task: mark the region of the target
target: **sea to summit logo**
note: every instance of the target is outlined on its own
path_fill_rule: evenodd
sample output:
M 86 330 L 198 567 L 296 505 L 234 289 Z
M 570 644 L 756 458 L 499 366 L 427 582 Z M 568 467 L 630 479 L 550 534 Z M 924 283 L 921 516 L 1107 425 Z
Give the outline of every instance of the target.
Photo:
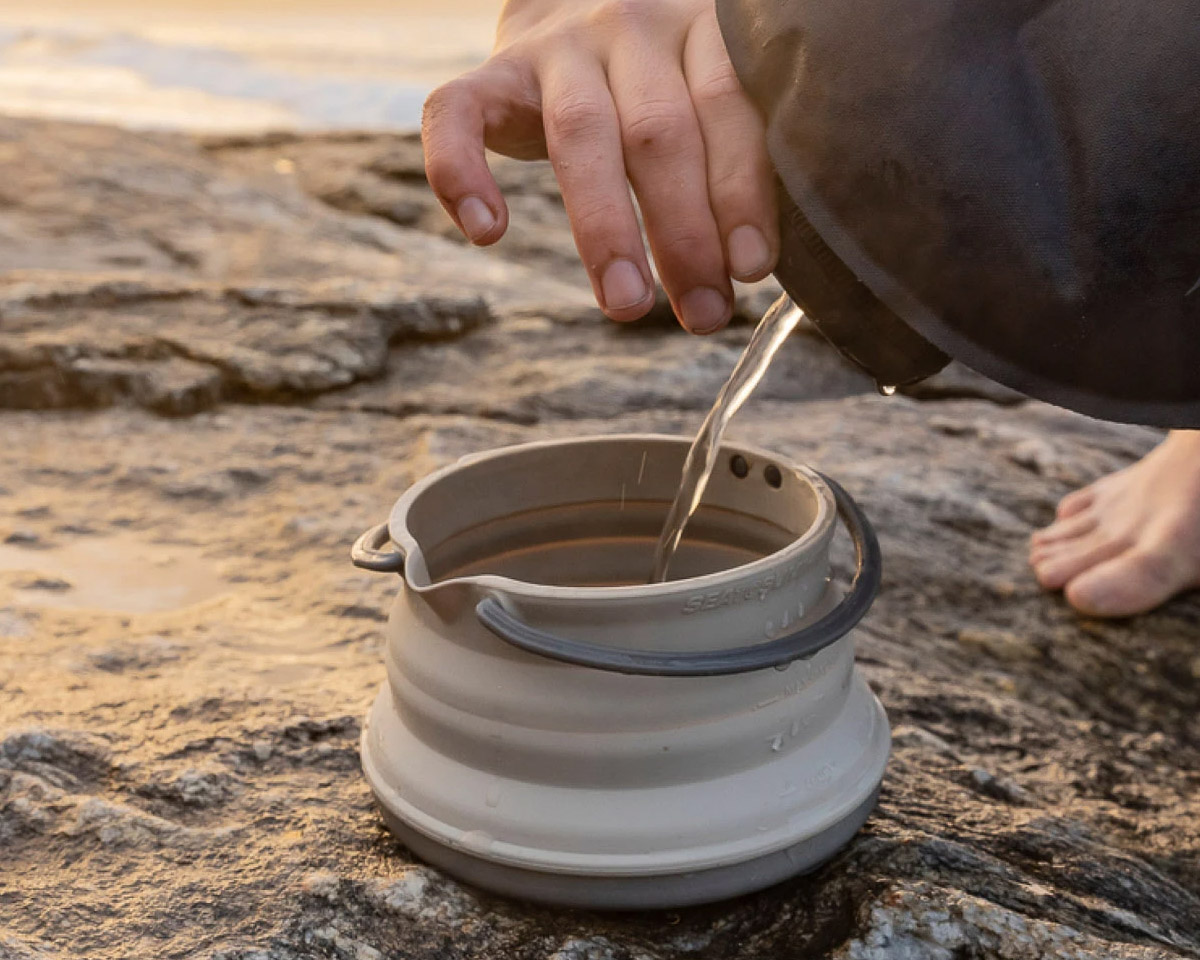
M 682 614 L 687 615 L 714 610 L 723 607 L 752 601 L 765 602 L 771 593 L 797 580 L 807 564 L 802 561 L 797 561 L 780 571 L 770 574 L 758 581 L 726 588 L 718 588 L 688 597 L 682 608 Z

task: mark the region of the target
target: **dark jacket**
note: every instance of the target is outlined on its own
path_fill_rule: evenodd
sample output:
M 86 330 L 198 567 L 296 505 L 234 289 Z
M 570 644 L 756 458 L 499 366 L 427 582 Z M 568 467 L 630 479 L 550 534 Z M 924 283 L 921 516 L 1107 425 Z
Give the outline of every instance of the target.
M 1200 427 L 1200 0 L 716 0 L 732 63 L 768 121 L 769 146 L 784 194 L 784 254 L 777 276 L 831 338 L 884 383 L 900 384 L 930 374 L 952 357 L 1027 394 L 1099 417 L 1178 427 Z

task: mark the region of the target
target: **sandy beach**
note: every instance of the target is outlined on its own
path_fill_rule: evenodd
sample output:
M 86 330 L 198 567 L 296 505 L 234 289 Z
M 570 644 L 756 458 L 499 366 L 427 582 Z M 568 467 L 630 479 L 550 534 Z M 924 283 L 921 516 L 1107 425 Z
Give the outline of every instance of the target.
M 438 4 L 360 0 L 347 4 L 300 2 L 132 2 L 86 3 L 75 1 L 37 5 L 0 2 L 0 113 L 115 123 L 138 128 L 226 132 L 272 129 L 406 128 L 418 124 L 421 104 L 429 90 L 487 57 L 500 4 L 497 0 L 452 0 Z

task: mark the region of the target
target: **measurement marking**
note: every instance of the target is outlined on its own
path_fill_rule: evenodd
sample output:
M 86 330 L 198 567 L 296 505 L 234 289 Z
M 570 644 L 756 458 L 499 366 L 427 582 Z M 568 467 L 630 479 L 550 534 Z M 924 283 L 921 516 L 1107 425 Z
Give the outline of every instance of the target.
M 648 451 L 644 451 L 642 457 L 636 484 L 641 486 L 647 461 Z M 1199 280 L 1197 284 L 1200 284 Z

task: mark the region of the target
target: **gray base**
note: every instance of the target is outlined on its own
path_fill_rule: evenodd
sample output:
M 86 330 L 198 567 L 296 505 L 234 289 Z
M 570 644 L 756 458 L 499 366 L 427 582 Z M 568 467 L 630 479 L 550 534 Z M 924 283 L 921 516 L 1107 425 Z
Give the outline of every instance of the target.
M 685 907 L 713 902 L 753 892 L 820 867 L 854 836 L 876 805 L 879 789 L 878 784 L 868 797 L 848 815 L 818 835 L 778 851 L 745 862 L 690 873 L 634 876 L 583 876 L 544 872 L 503 865 L 445 846 L 412 829 L 380 804 L 383 817 L 394 834 L 419 857 L 462 881 L 497 894 L 556 906 L 608 910 L 647 910 Z

